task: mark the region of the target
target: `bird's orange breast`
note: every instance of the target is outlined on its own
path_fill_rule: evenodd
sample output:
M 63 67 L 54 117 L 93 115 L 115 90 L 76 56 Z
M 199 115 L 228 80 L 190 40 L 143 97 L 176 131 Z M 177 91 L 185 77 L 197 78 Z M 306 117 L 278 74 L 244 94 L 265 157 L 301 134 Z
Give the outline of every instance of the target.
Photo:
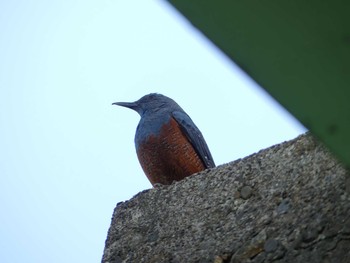
M 159 134 L 155 135 L 150 135 L 144 142 L 140 144 L 137 150 L 138 158 L 145 173 L 152 184 L 153 185 L 157 183 L 164 184 L 170 184 L 174 181 L 178 181 L 188 176 L 203 170 L 206 169 L 202 161 L 185 135 L 181 130 L 177 122 L 172 117 L 169 122 L 162 127 Z

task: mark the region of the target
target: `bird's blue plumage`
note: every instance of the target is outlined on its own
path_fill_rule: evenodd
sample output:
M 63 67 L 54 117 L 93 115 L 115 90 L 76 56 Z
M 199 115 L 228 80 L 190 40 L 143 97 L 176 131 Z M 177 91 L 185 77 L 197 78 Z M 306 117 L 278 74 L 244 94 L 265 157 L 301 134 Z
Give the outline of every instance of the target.
M 120 102 L 114 104 L 130 108 L 136 111 L 140 114 L 141 118 L 136 130 L 135 139 L 136 150 L 141 164 L 152 183 L 158 182 L 165 183 L 170 183 L 174 180 L 180 180 L 185 177 L 206 168 L 214 168 L 215 164 L 208 147 L 200 131 L 191 119 L 181 107 L 173 100 L 163 95 L 154 93 L 145 96 L 135 102 L 130 103 Z

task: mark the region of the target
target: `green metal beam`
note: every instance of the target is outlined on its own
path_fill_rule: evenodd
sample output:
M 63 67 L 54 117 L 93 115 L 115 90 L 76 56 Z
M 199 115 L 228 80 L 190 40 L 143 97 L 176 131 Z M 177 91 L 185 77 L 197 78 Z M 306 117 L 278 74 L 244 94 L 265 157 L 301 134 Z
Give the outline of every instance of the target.
M 350 167 L 350 14 L 350 0 L 343 0 L 322 1 L 316 0 L 218 0 L 169 0 L 195 27 L 201 31 L 236 63 L 319 138 Z

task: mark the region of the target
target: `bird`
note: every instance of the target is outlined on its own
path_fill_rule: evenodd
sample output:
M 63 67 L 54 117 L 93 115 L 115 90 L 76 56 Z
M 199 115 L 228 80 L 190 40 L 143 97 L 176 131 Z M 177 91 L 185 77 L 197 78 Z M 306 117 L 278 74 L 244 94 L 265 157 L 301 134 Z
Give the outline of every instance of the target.
M 134 102 L 116 102 L 111 104 L 128 108 L 137 112 L 141 117 L 137 127 L 134 141 L 137 155 L 142 168 L 148 179 L 154 187 L 161 185 L 170 185 L 175 181 L 179 181 L 193 174 L 209 168 L 214 168 L 215 164 L 206 142 L 201 132 L 197 127 L 189 116 L 173 99 L 158 93 L 151 93 Z

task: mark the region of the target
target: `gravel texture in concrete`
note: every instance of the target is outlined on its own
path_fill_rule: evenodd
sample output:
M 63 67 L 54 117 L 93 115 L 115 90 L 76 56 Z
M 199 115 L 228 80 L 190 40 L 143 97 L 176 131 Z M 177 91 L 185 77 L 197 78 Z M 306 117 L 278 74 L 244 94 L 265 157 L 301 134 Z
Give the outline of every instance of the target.
M 174 184 L 143 191 L 128 201 L 120 203 L 115 208 L 105 247 L 102 263 L 136 262 L 159 263 L 165 262 L 180 263 L 186 262 L 211 263 L 266 262 L 350 262 L 350 175 L 342 166 L 323 146 L 307 133 L 293 140 L 276 145 L 247 157 L 194 175 Z

